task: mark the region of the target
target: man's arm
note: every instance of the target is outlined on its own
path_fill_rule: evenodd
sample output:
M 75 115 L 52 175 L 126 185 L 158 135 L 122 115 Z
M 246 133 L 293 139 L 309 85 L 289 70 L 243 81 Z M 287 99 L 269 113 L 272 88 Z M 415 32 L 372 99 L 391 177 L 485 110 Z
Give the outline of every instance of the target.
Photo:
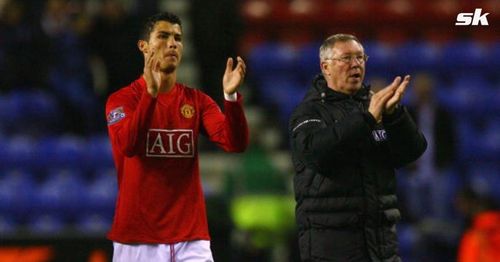
M 219 107 L 211 98 L 204 94 L 201 94 L 203 107 L 202 110 L 202 122 L 204 129 L 210 140 L 215 143 L 227 152 L 242 152 L 248 147 L 248 128 L 246 118 L 244 114 L 241 95 L 237 95 L 237 101 L 229 101 L 225 98 L 224 105 L 224 113 L 222 113 Z
M 391 115 L 384 115 L 383 121 L 388 137 L 388 144 L 391 158 L 394 166 L 399 167 L 406 165 L 414 161 L 423 154 L 427 147 L 427 142 L 423 134 L 418 129 L 405 107 L 399 106 Z
M 246 66 L 243 59 L 238 56 L 236 65 L 233 70 L 234 62 L 232 58 L 228 58 L 225 71 L 222 80 L 224 96 L 224 115 L 215 102 L 211 98 L 204 94 L 201 95 L 202 104 L 202 122 L 204 129 L 208 135 L 209 139 L 217 144 L 226 151 L 231 152 L 241 152 L 245 150 L 248 145 L 248 128 L 242 105 L 242 96 L 237 94 L 237 90 L 243 82 L 246 71 Z
M 404 91 L 409 80 L 408 76 L 403 82 L 401 77 L 396 77 L 392 83 L 371 97 L 368 112 L 354 112 L 341 120 L 335 122 L 333 125 L 327 126 L 314 108 L 303 107 L 294 113 L 291 119 L 290 131 L 292 143 L 292 149 L 295 153 L 299 153 L 305 155 L 311 155 L 316 159 L 320 159 L 326 156 L 330 157 L 331 161 L 338 159 L 350 160 L 354 157 L 357 158 L 355 149 L 362 138 L 370 133 L 376 123 L 382 121 L 382 115 L 389 101 L 394 97 L 400 98 L 402 94 L 397 93 L 398 88 Z
M 149 124 L 156 105 L 157 97 L 160 91 L 163 74 L 158 69 L 158 64 L 161 58 L 161 53 L 153 48 L 146 53 L 144 62 L 143 75 L 140 81 L 144 80 L 146 87 L 146 91 L 142 93 L 141 97 L 136 97 L 136 94 L 124 91 L 113 94 L 108 100 L 106 106 L 106 113 L 108 120 L 108 130 L 111 141 L 114 148 L 118 148 L 124 156 L 131 157 L 137 155 L 140 149 L 139 147 L 140 143 L 145 137 L 147 127 Z M 115 117 L 112 121 L 108 119 Z
M 406 109 L 399 105 L 408 86 L 410 79 L 410 75 L 406 75 L 401 83 L 401 77 L 397 77 L 393 83 L 397 85 L 391 97 L 386 101 L 384 110 L 382 120 L 388 136 L 388 142 L 391 160 L 392 160 L 394 167 L 400 167 L 416 160 L 425 150 L 427 146 L 427 143 L 422 133 L 417 128 Z
M 331 125 L 327 125 L 323 118 L 310 106 L 302 106 L 293 114 L 290 123 L 291 146 L 294 153 L 305 156 L 309 156 L 317 160 L 327 158 L 333 161 L 352 158 L 360 140 L 369 135 L 376 122 L 371 113 L 358 111 L 347 116 Z
M 108 131 L 113 148 L 118 148 L 124 156 L 131 157 L 137 155 L 139 151 L 139 143 L 144 138 L 147 126 L 151 119 L 156 103 L 156 99 L 151 96 L 147 92 L 143 92 L 139 100 L 133 98 L 132 94 L 120 95 L 122 94 L 113 95 L 109 98 L 106 107 L 106 113 L 108 125 Z

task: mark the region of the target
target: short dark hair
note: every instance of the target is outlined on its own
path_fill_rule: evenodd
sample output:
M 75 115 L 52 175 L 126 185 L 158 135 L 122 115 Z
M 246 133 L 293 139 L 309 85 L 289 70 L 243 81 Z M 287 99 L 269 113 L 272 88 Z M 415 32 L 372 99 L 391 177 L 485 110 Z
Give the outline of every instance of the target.
M 168 22 L 172 24 L 177 24 L 182 27 L 180 18 L 176 15 L 172 13 L 166 12 L 162 12 L 149 17 L 144 24 L 141 31 L 140 35 L 140 39 L 143 40 L 149 40 L 150 35 L 154 28 L 157 22 L 162 21 Z

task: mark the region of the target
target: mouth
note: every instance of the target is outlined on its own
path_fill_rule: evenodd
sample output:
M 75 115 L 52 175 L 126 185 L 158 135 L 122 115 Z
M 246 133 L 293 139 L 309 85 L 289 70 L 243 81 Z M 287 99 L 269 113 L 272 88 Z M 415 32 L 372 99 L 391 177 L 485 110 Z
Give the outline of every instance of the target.
M 165 57 L 168 58 L 173 58 L 177 59 L 178 57 L 177 53 L 175 52 L 168 52 Z
M 356 73 L 349 75 L 349 78 L 352 79 L 361 80 L 362 75 L 360 74 L 362 73 Z

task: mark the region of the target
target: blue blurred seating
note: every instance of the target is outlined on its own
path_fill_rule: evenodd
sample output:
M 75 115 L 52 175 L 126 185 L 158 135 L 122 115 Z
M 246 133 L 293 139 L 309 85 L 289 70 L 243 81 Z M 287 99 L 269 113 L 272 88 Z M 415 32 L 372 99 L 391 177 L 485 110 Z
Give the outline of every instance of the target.
M 60 216 L 53 214 L 41 214 L 43 215 L 32 216 L 26 225 L 26 227 L 32 235 L 47 235 L 52 236 L 63 233 L 64 230 L 69 229 L 66 223 Z
M 500 118 L 496 117 L 498 118 L 493 118 L 489 120 L 485 127 L 484 131 L 481 137 L 482 141 L 481 145 L 485 151 L 486 157 L 485 159 L 494 161 L 498 160 L 498 156 L 500 156 Z
M 394 62 L 399 59 L 396 56 L 395 47 L 388 44 L 377 41 L 366 41 L 363 45 L 365 52 L 369 57 L 366 67 L 368 73 L 375 75 L 392 75 L 399 71 Z
M 0 96 L 0 122 L 3 130 L 9 134 L 20 134 L 37 135 L 47 133 L 54 130 L 56 126 L 54 124 L 61 120 L 60 116 L 60 112 L 56 99 L 50 94 L 40 90 L 22 90 L 20 91 L 14 91 L 4 96 Z
M 0 213 L 0 236 L 4 236 L 15 235 L 17 231 L 18 227 L 18 225 L 14 220 L 9 214 L 5 214 L 1 212 Z
M 313 42 L 308 44 L 301 46 L 298 51 L 299 55 L 297 63 L 297 67 L 296 71 L 300 74 L 300 78 L 305 80 L 308 85 L 313 76 L 320 73 L 319 50 L 321 43 L 319 42 Z M 305 86 L 302 88 L 306 88 L 309 86 Z
M 0 215 L 7 215 L 16 223 L 22 223 L 30 216 L 30 212 L 33 208 L 36 197 L 36 186 L 33 180 L 33 175 L 23 170 L 17 169 L 11 169 L 13 170 L 2 171 L 2 175 L 0 178 Z
M 249 55 L 249 67 L 252 72 L 254 77 L 260 80 L 262 76 L 282 74 L 288 75 L 294 72 L 296 66 L 298 54 L 297 49 L 287 43 L 273 42 L 263 42 L 252 49 Z
M 430 185 L 432 188 L 432 194 L 430 203 L 426 203 L 427 208 L 432 209 L 432 214 L 433 218 L 437 218 L 443 221 L 448 221 L 453 222 L 457 221 L 459 215 L 456 207 L 455 198 L 458 193 L 464 186 L 467 183 L 461 174 L 459 168 L 452 166 L 451 168 L 438 170 L 434 177 L 431 178 Z
M 491 45 L 490 49 L 489 56 L 487 60 L 487 65 L 489 65 L 488 69 L 488 73 L 490 73 L 490 74 L 498 77 L 498 68 L 500 68 L 500 42 L 497 42 Z M 497 78 L 497 80 L 500 80 L 500 79 Z
M 62 97 L 66 102 L 74 107 L 79 109 L 83 113 L 93 113 L 97 104 L 97 102 L 95 98 L 91 87 L 84 81 L 76 76 L 66 74 L 63 69 L 54 69 L 49 75 L 49 81 L 54 93 Z
M 457 76 L 463 73 L 468 73 L 472 70 L 483 70 L 489 65 L 485 64 L 488 59 L 488 48 L 480 43 L 473 41 L 467 40 L 465 41 L 452 41 L 443 46 L 443 52 L 440 64 L 441 65 L 439 70 L 446 73 L 451 73 L 457 75 Z
M 457 131 L 458 145 L 457 147 L 459 160 L 464 161 L 473 161 L 478 160 L 485 157 L 485 152 L 481 146 L 481 133 L 478 127 L 479 123 L 474 123 L 473 118 L 469 117 L 464 117 L 457 120 L 457 125 L 456 123 Z
M 398 47 L 395 51 L 395 56 L 394 63 L 401 71 L 406 72 L 410 74 L 417 71 L 422 70 L 426 70 L 431 71 L 435 70 L 438 66 L 439 62 L 441 61 L 442 49 L 437 46 L 437 45 L 430 42 L 420 41 L 409 41 Z M 375 56 L 372 60 L 379 59 L 380 57 Z
M 481 74 L 474 74 L 464 74 L 454 77 L 451 86 L 445 90 L 441 90 L 439 99 L 444 105 L 455 113 L 471 116 L 482 116 L 491 112 L 491 109 L 495 107 L 492 94 L 494 92 L 489 81 Z
M 78 171 L 70 169 L 59 169 L 49 171 L 44 181 L 39 186 L 37 194 L 37 199 L 36 203 L 35 214 L 40 215 L 47 215 L 54 216 L 63 221 L 68 221 L 72 219 L 84 210 L 85 200 L 85 182 L 82 178 L 82 174 Z
M 78 231 L 82 234 L 87 235 L 97 235 L 104 236 L 106 232 L 110 229 L 112 221 L 112 217 L 105 216 L 97 214 L 90 214 L 88 215 L 82 215 L 76 222 L 75 226 Z
M 289 117 L 292 111 L 299 103 L 302 100 L 310 85 L 300 84 L 298 80 L 283 76 L 279 76 L 275 77 L 269 77 L 260 85 L 261 95 L 261 100 L 267 107 L 271 107 L 277 113 L 278 120 L 284 125 L 283 128 L 286 129 Z
M 421 237 L 419 232 L 417 228 L 416 228 L 410 224 L 406 223 L 401 223 L 397 225 L 397 231 L 399 243 L 399 249 L 400 255 L 403 261 L 408 261 L 415 256 L 418 251 L 419 245 L 420 240 L 421 242 Z
M 86 189 L 86 195 L 85 199 L 86 209 L 85 213 L 93 215 L 98 215 L 107 218 L 112 218 L 113 215 L 116 197 L 118 190 L 116 174 L 114 168 L 107 169 L 97 170 L 95 175 L 95 179 L 91 181 L 88 185 Z
M 67 135 L 65 136 L 55 136 L 45 137 L 40 139 L 37 147 L 38 155 L 42 158 L 38 161 L 41 168 L 49 169 L 52 168 L 76 168 L 85 170 L 90 167 L 86 161 L 85 154 L 87 146 L 83 138 L 75 136 Z
M 22 167 L 31 168 L 36 161 L 40 159 L 36 154 L 36 139 L 29 136 L 20 135 L 18 136 L 14 136 L 7 138 L 0 139 L 0 167 L 4 168 L 17 168 Z
M 105 134 L 101 135 L 95 135 L 87 138 L 85 148 L 85 152 L 86 156 L 85 157 L 87 164 L 96 170 L 110 168 L 114 168 L 114 162 L 112 154 L 112 150 L 110 142 L 108 136 Z
M 468 178 L 472 189 L 480 195 L 484 197 L 489 197 L 493 199 L 498 206 L 500 203 L 500 192 L 498 189 L 498 185 L 500 185 L 500 165 L 497 163 L 486 161 L 481 161 L 470 165 L 468 169 Z

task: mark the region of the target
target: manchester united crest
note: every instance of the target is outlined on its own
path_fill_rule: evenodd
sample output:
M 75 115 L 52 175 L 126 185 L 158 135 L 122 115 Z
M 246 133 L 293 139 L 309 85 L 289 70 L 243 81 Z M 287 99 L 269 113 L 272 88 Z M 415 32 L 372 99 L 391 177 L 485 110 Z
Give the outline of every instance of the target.
M 194 107 L 190 105 L 186 104 L 184 104 L 181 108 L 181 114 L 186 118 L 192 118 L 195 112 Z

